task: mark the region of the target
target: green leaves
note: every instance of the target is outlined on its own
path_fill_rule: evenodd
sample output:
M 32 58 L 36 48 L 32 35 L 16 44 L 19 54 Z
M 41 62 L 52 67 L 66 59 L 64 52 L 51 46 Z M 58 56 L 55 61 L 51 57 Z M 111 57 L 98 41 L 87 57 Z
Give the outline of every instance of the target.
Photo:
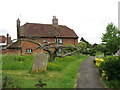
M 119 71 L 120 65 L 120 58 L 118 57 L 112 56 L 108 56 L 104 58 L 106 60 L 103 62 L 101 62 L 100 67 L 100 69 L 105 71 L 107 76 L 109 79 L 110 80 L 120 80 L 120 69 Z
M 114 54 L 118 49 L 119 41 L 118 32 L 119 32 L 116 26 L 113 25 L 113 23 L 112 23 L 108 24 L 108 26 L 106 28 L 106 33 L 102 35 L 104 36 L 101 38 L 104 45 L 106 45 L 106 46 L 108 49 L 109 53 Z

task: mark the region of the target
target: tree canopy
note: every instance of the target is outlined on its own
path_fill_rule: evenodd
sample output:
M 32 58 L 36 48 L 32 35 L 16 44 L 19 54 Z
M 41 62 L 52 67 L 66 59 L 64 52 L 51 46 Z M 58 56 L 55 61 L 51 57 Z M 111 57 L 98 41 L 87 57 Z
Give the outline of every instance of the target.
M 91 44 L 82 37 L 81 37 L 80 41 L 83 42 L 85 42 L 87 46 L 87 48 L 91 48 L 93 46 Z
M 111 23 L 107 25 L 106 29 L 106 33 L 104 34 L 103 35 L 101 39 L 102 39 L 102 42 L 105 46 L 106 44 L 107 49 L 108 47 L 108 52 L 111 54 L 115 54 L 113 53 L 117 52 L 120 40 L 119 36 L 118 38 L 119 32 L 119 31 L 115 25 L 112 24 L 114 23 Z

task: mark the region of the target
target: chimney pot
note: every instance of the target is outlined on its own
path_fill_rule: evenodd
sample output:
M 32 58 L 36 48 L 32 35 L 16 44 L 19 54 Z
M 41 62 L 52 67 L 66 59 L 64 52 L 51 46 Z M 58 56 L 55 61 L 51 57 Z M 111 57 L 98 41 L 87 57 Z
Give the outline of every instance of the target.
M 53 15 L 52 24 L 56 26 L 58 25 L 58 20 L 55 15 L 54 17 Z

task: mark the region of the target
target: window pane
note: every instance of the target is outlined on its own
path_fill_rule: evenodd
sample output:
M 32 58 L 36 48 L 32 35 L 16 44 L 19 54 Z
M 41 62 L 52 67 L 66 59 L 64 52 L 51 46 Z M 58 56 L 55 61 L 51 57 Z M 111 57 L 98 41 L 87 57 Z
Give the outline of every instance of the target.
M 26 49 L 26 53 L 32 53 L 32 49 Z
M 59 39 L 59 43 L 62 43 L 62 39 Z

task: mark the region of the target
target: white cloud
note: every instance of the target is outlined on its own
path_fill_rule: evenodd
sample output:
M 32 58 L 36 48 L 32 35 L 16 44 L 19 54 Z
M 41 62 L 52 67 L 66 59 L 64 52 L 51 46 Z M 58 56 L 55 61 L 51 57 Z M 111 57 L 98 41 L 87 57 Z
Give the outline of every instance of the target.
M 59 20 L 59 24 L 62 25 L 67 25 L 67 26 L 75 31 L 79 37 L 83 37 L 88 41 L 92 43 L 99 43 L 101 40 L 102 33 L 106 32 L 105 31 L 105 29 L 108 23 L 113 22 L 117 27 L 118 9 L 118 1 L 120 0 L 1 0 L 0 3 L 0 34 L 6 34 L 7 32 L 12 36 L 12 40 L 14 38 L 16 38 L 16 19 L 19 17 L 21 20 L 21 25 L 25 24 L 27 22 L 39 23 L 50 24 L 52 23 L 52 16 L 55 15 L 56 15 Z M 21 17 L 20 15 L 21 13 Z

